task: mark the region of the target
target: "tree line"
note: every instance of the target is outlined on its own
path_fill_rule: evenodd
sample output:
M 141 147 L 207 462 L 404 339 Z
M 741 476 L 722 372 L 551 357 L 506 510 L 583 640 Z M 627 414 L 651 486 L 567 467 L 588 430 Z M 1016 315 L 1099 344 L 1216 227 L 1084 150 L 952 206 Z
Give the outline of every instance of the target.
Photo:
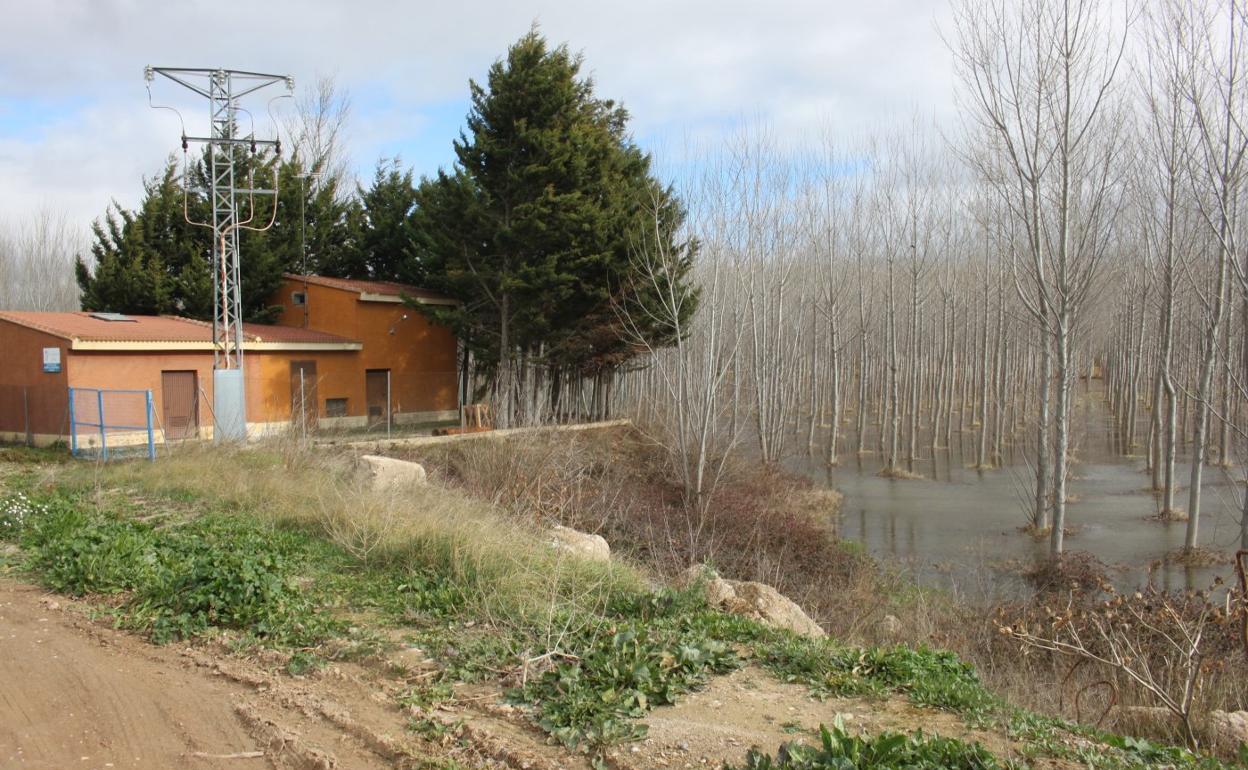
M 436 318 L 453 326 L 471 354 L 478 397 L 492 399 L 503 425 L 622 411 L 670 448 L 690 505 L 708 506 L 727 458 L 742 447 L 769 464 L 798 451 L 818 451 L 829 465 L 875 453 L 885 474 L 900 479 L 957 443 L 980 470 L 1016 463 L 1031 470 L 1019 493 L 1030 532 L 1064 553 L 1072 467 L 1087 440 L 1077 410 L 1102 398 L 1113 416 L 1118 451 L 1144 456 L 1162 519 L 1185 519 L 1187 552 L 1200 545 L 1201 493 L 1209 466 L 1243 456 L 1248 378 L 1248 254 L 1239 237 L 1248 133 L 1244 94 L 1246 14 L 1241 0 L 1169 0 L 1125 9 L 1090 0 L 955 0 L 953 26 L 943 31 L 959 78 L 956 124 L 883 127 L 866 141 L 782 144 L 763 127 L 746 126 L 724 145 L 701 148 L 672 185 L 664 184 L 627 132 L 627 112 L 595 94 L 576 56 L 530 32 L 470 88 L 471 108 L 451 167 L 418 179 L 394 160 L 379 163 L 371 182 L 349 191 L 330 174 L 303 188 L 288 183 L 279 226 L 242 250 L 257 254 L 250 317 L 263 318 L 266 281 L 297 264 L 325 274 L 413 282 L 462 300 Z M 160 257 L 156 274 L 179 313 L 193 306 L 177 286 L 196 286 L 195 272 L 177 248 L 145 248 L 148 231 L 176 230 L 182 189 L 172 165 L 139 210 L 97 230 L 97 268 L 83 283 L 84 304 L 112 259 L 136 273 L 115 285 L 143 285 L 144 253 Z M 297 179 L 322 166 L 299 148 L 282 173 Z M 1248 547 L 1248 511 L 1240 536 Z
M 957 0 L 952 29 L 944 30 L 959 77 L 957 125 L 886 127 L 868 141 L 784 148 L 763 130 L 746 128 L 679 185 L 691 211 L 685 234 L 701 244 L 694 273 L 704 309 L 691 321 L 675 318 L 678 296 L 659 308 L 660 322 L 679 332 L 676 345 L 652 352 L 651 366 L 627 373 L 617 389 L 620 407 L 657 429 L 683 468 L 688 500 L 706 505 L 725 456 L 741 446 L 768 463 L 809 447 L 833 465 L 853 456 L 878 455 L 883 474 L 901 479 L 958 444 L 981 470 L 1015 463 L 1032 471 L 1020 497 L 1030 533 L 1047 538 L 1054 557 L 1065 552 L 1072 467 L 1087 441 L 1078 410 L 1103 397 L 1113 417 L 1118 452 L 1143 456 L 1157 497 L 1158 519 L 1186 520 L 1185 552 L 1199 549 L 1203 486 L 1212 463 L 1227 465 L 1248 446 L 1248 349 L 1248 254 L 1241 239 L 1248 119 L 1244 92 L 1246 7 L 1236 0 L 1168 0 L 1137 10 L 1086 0 Z M 672 254 L 661 237 L 636 252 L 641 268 L 661 273 Z M 1248 497 L 1236 478 L 1242 544 L 1248 548 Z M 1177 460 L 1190 464 L 1181 479 Z
M 80 235 L 64 216 L 48 208 L 42 208 L 24 221 L 0 222 L 0 310 L 59 311 L 74 309 L 78 304 L 78 288 L 74 279 L 74 256 L 84 248 Z
M 276 313 L 267 303 L 285 272 L 301 272 L 417 285 L 460 300 L 456 307 L 412 305 L 453 329 L 467 351 L 478 398 L 492 392 L 500 426 L 568 413 L 564 384 L 593 382 L 604 410 L 612 376 L 644 351 L 623 328 L 619 307 L 647 302 L 648 287 L 633 271 L 629 245 L 650 211 L 657 211 L 671 233 L 679 233 L 686 213 L 677 195 L 652 174 L 650 156 L 639 149 L 628 131 L 629 114 L 622 106 L 596 95 L 592 79 L 581 75 L 582 60 L 565 46 L 552 46 L 533 28 L 490 67 L 485 83 L 470 82 L 470 108 L 450 167 L 418 179 L 396 159 L 380 160 L 369 183 L 348 189 L 339 139 L 349 111 L 343 96 L 327 81 L 301 103 L 287 130 L 294 147 L 287 158 L 263 151 L 237 159 L 236 178 L 273 179 L 279 191 L 273 228 L 240 234 L 243 317 L 263 323 Z M 192 223 L 210 220 L 206 158 L 171 158 L 160 174 L 146 181 L 144 199 L 134 211 L 114 206 L 95 224 L 91 259 L 78 259 L 77 274 L 83 309 L 209 318 L 212 300 L 210 231 Z M 693 314 L 697 295 L 687 278 L 694 248 L 686 243 L 687 261 L 674 267 L 667 279 L 689 298 L 688 314 Z M 649 345 L 668 344 L 660 327 L 644 330 Z M 272 203 L 243 199 L 241 216 Z

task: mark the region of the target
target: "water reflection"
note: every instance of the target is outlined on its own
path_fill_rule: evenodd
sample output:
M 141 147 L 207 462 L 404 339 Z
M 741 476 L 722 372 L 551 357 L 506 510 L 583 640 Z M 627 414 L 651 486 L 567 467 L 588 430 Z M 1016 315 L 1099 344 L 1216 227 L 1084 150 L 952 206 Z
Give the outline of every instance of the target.
M 990 470 L 974 470 L 978 433 L 955 431 L 950 446 L 931 450 L 931 436 L 921 437 L 922 450 L 912 469 L 923 479 L 896 480 L 879 477 L 882 461 L 878 453 L 855 454 L 852 434 L 839 468 L 828 468 L 821 447 L 810 456 L 792 457 L 789 467 L 842 492 L 845 500 L 835 523 L 842 537 L 863 543 L 871 553 L 902 565 L 924 584 L 947 588 L 974 600 L 1016 595 L 1028 589 L 1017 570 L 1047 554 L 1047 539 L 1035 539 L 1021 532 L 1032 495 L 1033 473 L 1018 445 L 1003 446 L 1003 467 Z M 1113 579 L 1122 589 L 1144 584 L 1151 570 L 1156 584 L 1167 589 L 1207 588 L 1215 575 L 1229 575 L 1230 566 L 1194 567 L 1162 563 L 1163 556 L 1182 547 L 1186 525 L 1152 520 L 1159 510 L 1143 457 L 1120 454 L 1120 440 L 1105 414 L 1093 404 L 1076 413 L 1084 421 L 1075 444 L 1067 519 L 1067 549 L 1088 551 L 1111 567 Z M 1200 545 L 1232 554 L 1239 542 L 1239 514 L 1234 485 L 1243 479 L 1242 470 L 1206 469 Z M 1186 481 L 1191 466 L 1180 462 L 1175 477 Z M 864 445 L 874 450 L 879 439 L 870 436 Z

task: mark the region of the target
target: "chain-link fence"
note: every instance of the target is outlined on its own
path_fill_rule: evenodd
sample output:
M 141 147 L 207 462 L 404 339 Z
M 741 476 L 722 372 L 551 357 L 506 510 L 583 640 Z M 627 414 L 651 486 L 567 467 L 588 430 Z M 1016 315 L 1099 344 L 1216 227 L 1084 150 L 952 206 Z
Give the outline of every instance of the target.
M 86 388 L 69 388 L 70 443 L 72 453 L 76 456 L 88 455 L 108 459 L 111 453 L 145 453 L 149 459 L 155 459 L 155 435 L 153 427 L 152 391 L 148 390 L 121 390 Z

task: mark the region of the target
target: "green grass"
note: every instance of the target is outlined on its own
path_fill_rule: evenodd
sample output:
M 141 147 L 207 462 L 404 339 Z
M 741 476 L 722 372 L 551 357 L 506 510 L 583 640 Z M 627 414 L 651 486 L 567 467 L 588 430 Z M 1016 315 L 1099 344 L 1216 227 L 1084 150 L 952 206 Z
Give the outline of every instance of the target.
M 1001 770 L 1018 766 L 1008 762 L 1003 763 L 979 744 L 968 744 L 957 739 L 925 736 L 920 732 L 909 736 L 892 732 L 886 732 L 870 737 L 848 735 L 839 724 L 830 729 L 821 726 L 819 746 L 796 743 L 784 744 L 774 758 L 756 750 L 750 751 L 741 770 Z
M 774 640 L 758 650 L 760 663 L 784 680 L 805 685 L 817 696 L 881 695 L 891 692 L 905 693 L 915 704 L 953 711 L 973 720 L 983 719 L 997 704 L 997 700 L 986 691 L 972 667 L 950 652 L 900 646 L 881 648 L 860 648 L 841 645 L 833 641 L 814 642 L 794 637 Z
M 421 708 L 451 696 L 456 682 L 499 679 L 506 672 L 528 671 L 527 681 L 510 693 L 552 737 L 567 746 L 596 753 L 645 735 L 640 717 L 750 660 L 819 697 L 903 695 L 918 705 L 955 712 L 972 724 L 1008 732 L 1029 756 L 1060 757 L 1104 768 L 1160 767 L 1221 768 L 1215 760 L 1083 728 L 1015 709 L 987 692 L 972 668 L 947 651 L 905 647 L 859 648 L 828 639 L 812 640 L 708 608 L 697 590 L 654 592 L 629 566 L 595 564 L 558 555 L 522 526 L 448 490 L 414 490 L 384 498 L 353 483 L 347 468 L 315 457 L 263 447 L 233 454 L 199 449 L 155 463 L 59 466 L 55 483 L 41 486 L 36 475 L 18 471 L 4 481 L 19 494 L 0 500 L 0 540 L 21 544 L 20 564 L 45 586 L 74 595 L 107 595 L 119 623 L 164 641 L 233 628 L 236 648 L 263 645 L 289 650 L 291 674 L 311 673 L 329 656 L 377 652 L 386 645 L 376 630 L 385 626 L 416 642 L 443 667 L 438 677 L 404 696 L 404 705 Z M 981 749 L 928 737 L 859 739 L 832 730 L 819 748 L 787 749 L 775 758 L 752 754 L 748 768 L 935 767 L 928 761 L 984 762 Z M 364 551 L 332 524 L 346 520 L 377 528 L 362 533 L 372 547 Z M 871 758 L 876 764 L 849 764 L 833 751 Z M 994 764 L 950 764 L 954 767 L 999 767 Z
M 277 647 L 314 645 L 334 632 L 335 621 L 317 609 L 295 584 L 293 567 L 305 548 L 305 540 L 296 533 L 280 531 L 243 515 L 209 515 L 164 528 L 128 518 L 92 511 L 74 496 L 56 494 L 36 503 L 37 512 L 26 516 L 14 533 L 26 555 L 25 566 L 44 586 L 75 596 L 109 594 L 124 595 L 116 610 L 122 625 L 147 632 L 156 643 L 195 636 L 213 628 L 235 628 Z
M 7 443 L 0 443 L 0 463 L 32 465 L 39 464 L 67 463 L 73 461 L 67 445 L 59 441 L 45 447 L 29 447 L 21 444 Z

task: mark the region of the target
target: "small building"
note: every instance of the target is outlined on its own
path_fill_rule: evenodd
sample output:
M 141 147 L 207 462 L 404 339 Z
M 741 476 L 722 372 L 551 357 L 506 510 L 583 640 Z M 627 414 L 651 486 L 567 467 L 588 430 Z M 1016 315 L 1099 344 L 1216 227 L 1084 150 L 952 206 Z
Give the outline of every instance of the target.
M 451 303 L 431 293 L 399 284 L 288 275 L 270 301 L 279 311 L 274 325 L 244 324 L 244 359 L 248 435 L 259 436 L 288 430 L 293 426 L 384 429 L 388 425 L 441 421 L 458 418 L 457 341 L 449 329 L 432 323 L 403 300 L 405 296 L 421 302 Z M 145 392 L 150 391 L 156 441 L 211 437 L 213 343 L 210 323 L 172 316 L 129 316 L 113 313 L 0 311 L 0 347 L 5 359 L 0 371 L 0 440 L 25 441 L 42 445 L 69 439 L 72 412 L 79 423 L 103 410 L 108 424 L 143 425 Z M 110 430 L 107 441 L 113 445 L 139 440 L 138 434 Z
M 269 304 L 280 309 L 274 323 L 283 327 L 343 336 L 359 342 L 362 346 L 348 375 L 336 380 L 325 379 L 321 397 L 331 414 L 323 416 L 338 419 L 341 426 L 362 427 L 384 426 L 388 412 L 396 425 L 459 419 L 457 339 L 449 328 L 430 322 L 427 317 L 407 304 L 407 299 L 419 304 L 451 306 L 457 302 L 430 291 L 399 283 L 287 274 Z

